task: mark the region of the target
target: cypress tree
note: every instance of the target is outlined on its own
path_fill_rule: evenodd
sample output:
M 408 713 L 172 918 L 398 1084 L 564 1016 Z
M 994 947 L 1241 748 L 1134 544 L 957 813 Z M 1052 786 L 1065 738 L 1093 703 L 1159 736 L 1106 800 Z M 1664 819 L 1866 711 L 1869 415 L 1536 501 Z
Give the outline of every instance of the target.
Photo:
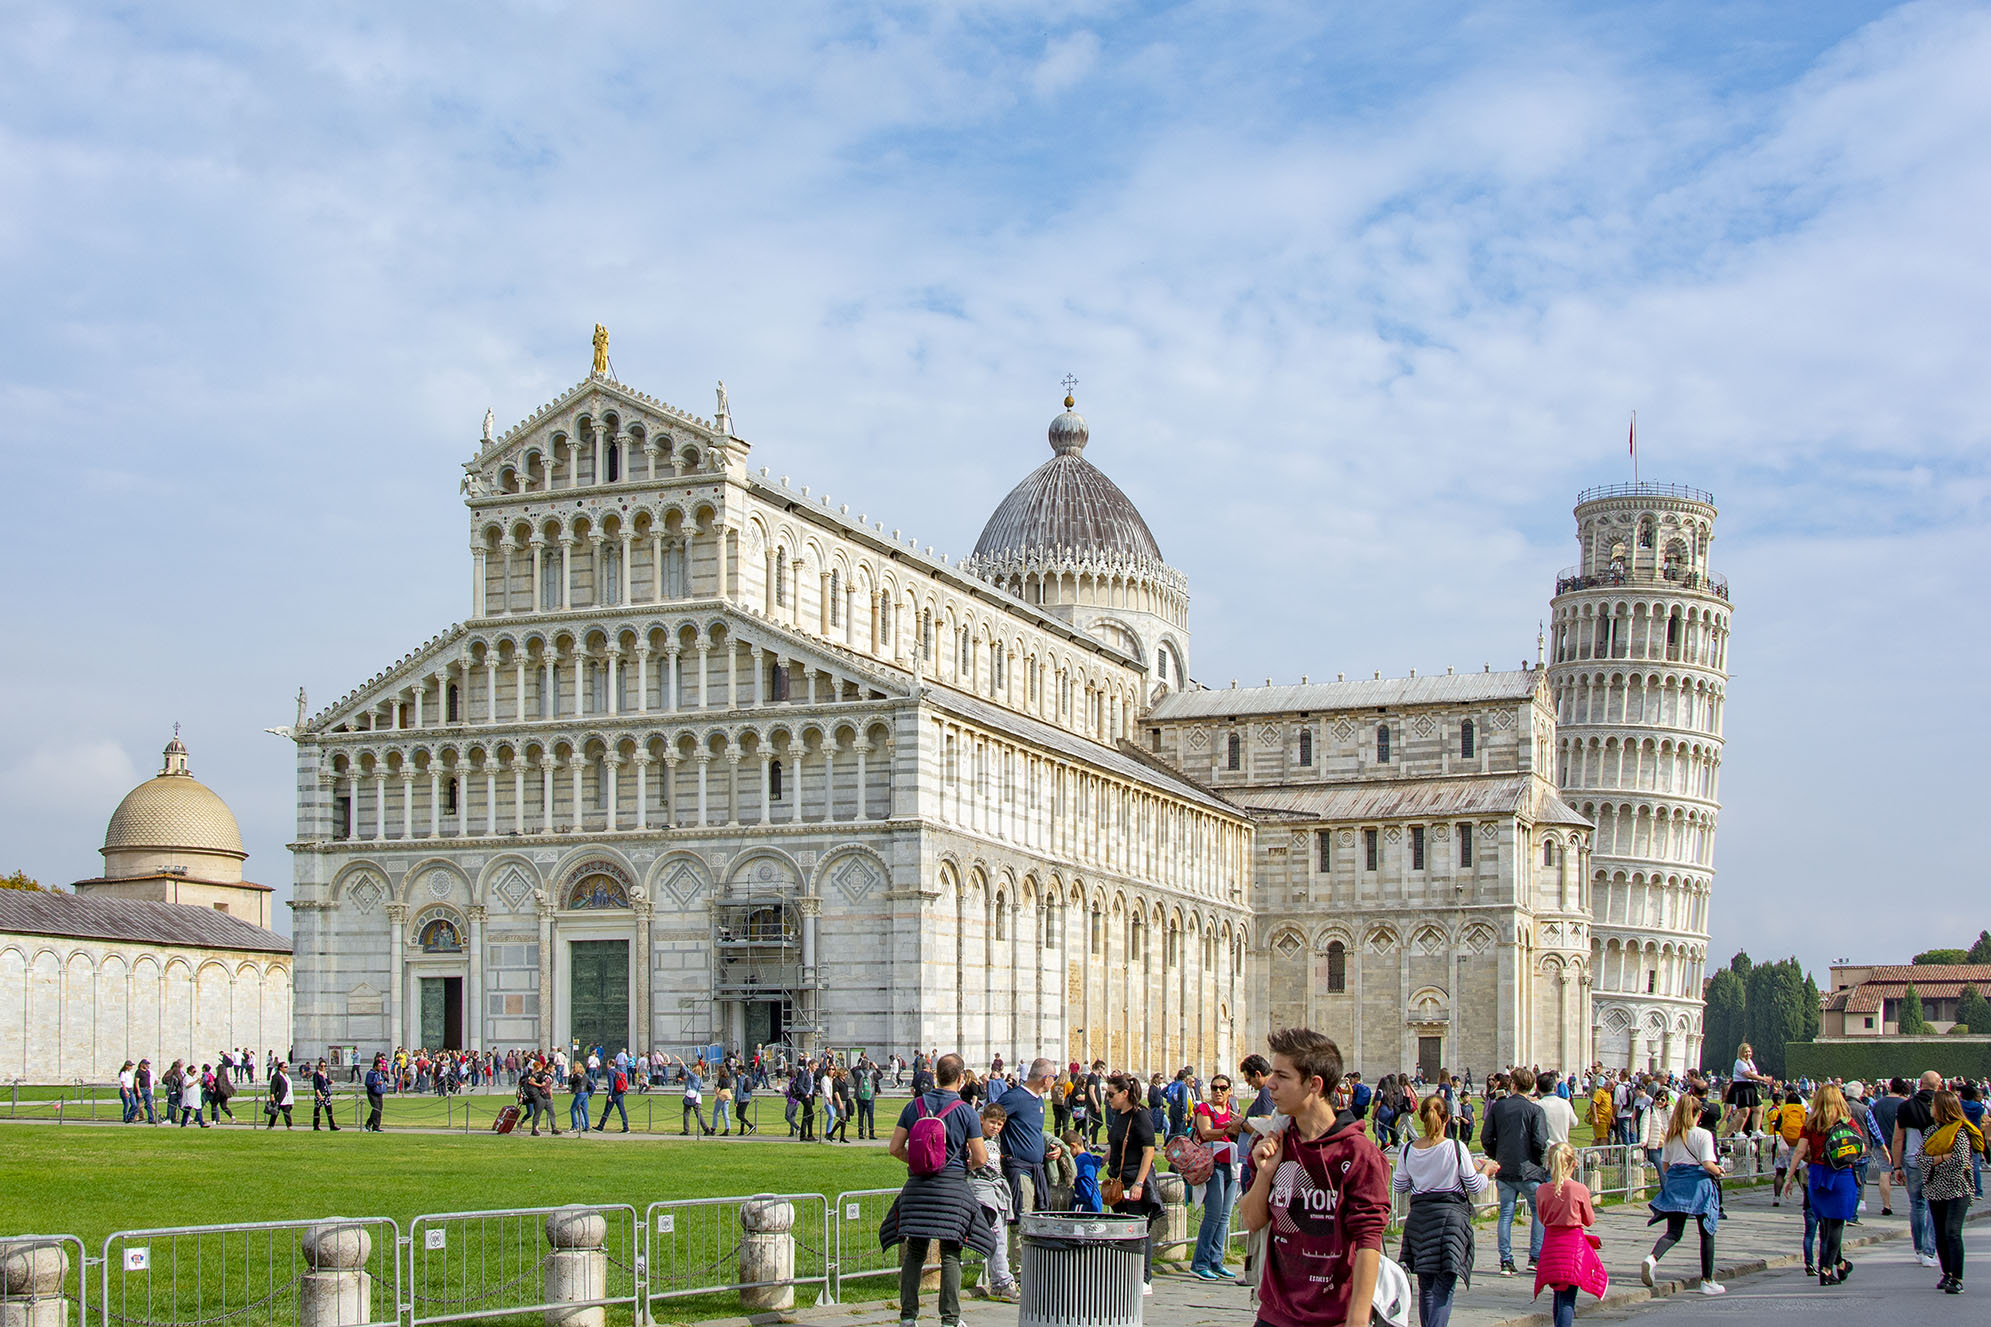
M 1738 1045 L 1745 1038 L 1746 991 L 1740 977 L 1730 968 L 1716 970 L 1707 987 L 1703 1021 L 1702 1068 L 1727 1072 Z
M 1897 1030 L 1899 1036 L 1928 1035 L 1930 1030 L 1917 989 L 1911 981 L 1906 987 L 1898 1008 Z
M 1821 993 L 1812 975 L 1807 973 L 1804 980 L 1805 1015 L 1802 1034 L 1799 1039 L 1808 1043 L 1816 1040 L 1822 1028 L 1822 1016 Z

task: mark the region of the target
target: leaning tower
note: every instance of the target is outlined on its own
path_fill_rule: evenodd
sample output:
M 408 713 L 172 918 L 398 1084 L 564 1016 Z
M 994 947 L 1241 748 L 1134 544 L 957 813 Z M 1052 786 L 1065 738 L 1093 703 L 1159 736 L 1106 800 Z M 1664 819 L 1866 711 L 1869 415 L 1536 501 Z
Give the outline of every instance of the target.
M 1557 774 L 1566 799 L 1597 825 L 1592 865 L 1592 1021 L 1596 1056 L 1605 1066 L 1679 1070 L 1699 1063 L 1710 893 L 1712 884 L 1731 603 L 1726 580 L 1708 569 L 1716 510 L 1711 494 L 1675 484 L 1635 483 L 1591 489 L 1580 494 L 1575 508 L 1581 561 L 1558 575 L 1554 600 L 1550 680 L 1559 719 Z

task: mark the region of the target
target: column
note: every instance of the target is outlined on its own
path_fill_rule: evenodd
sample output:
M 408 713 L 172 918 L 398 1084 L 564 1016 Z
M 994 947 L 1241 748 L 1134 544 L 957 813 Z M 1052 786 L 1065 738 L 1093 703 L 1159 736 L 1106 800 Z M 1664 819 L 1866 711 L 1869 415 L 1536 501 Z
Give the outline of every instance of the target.
M 771 771 L 772 755 L 768 748 L 763 744 L 759 752 L 760 774 L 760 800 L 759 823 L 764 826 L 771 822 Z
M 486 616 L 486 596 L 487 550 L 481 543 L 472 546 L 473 560 L 472 608 L 470 613 L 474 619 Z
M 855 820 L 862 821 L 868 819 L 868 790 L 866 760 L 871 747 L 868 741 L 858 741 L 854 747 L 856 754 L 857 788 L 855 803 Z
M 382 771 L 375 774 L 376 809 L 375 822 L 373 829 L 372 840 L 383 840 L 387 839 L 386 825 L 387 807 L 386 774 Z
M 664 538 L 662 532 L 653 529 L 650 540 L 653 577 L 652 603 L 662 602 L 665 598 L 664 587 Z
M 425 695 L 429 678 L 425 676 L 416 680 L 413 690 L 414 703 L 413 726 L 417 731 L 425 727 Z
M 522 651 L 517 655 L 515 662 L 516 684 L 515 707 L 515 721 L 522 723 L 526 720 L 526 680 L 527 674 L 525 657 Z
M 675 792 L 675 773 L 680 757 L 676 754 L 675 747 L 670 747 L 663 758 L 665 765 L 659 800 L 663 827 L 677 827 L 678 821 L 673 803 Z
M 500 612 L 508 614 L 514 611 L 512 602 L 513 558 L 517 550 L 517 542 L 508 535 L 501 538 L 500 547 L 502 562 L 502 576 L 500 594 Z
M 468 972 L 464 997 L 465 1011 L 465 1033 L 467 1045 L 472 1048 L 483 1048 L 483 1018 L 485 1002 L 482 981 L 482 936 L 486 910 L 483 906 L 472 906 L 467 909 L 468 935 Z
M 803 1021 L 805 1026 L 814 1024 L 817 1004 L 817 943 L 821 898 L 805 894 L 797 899 L 798 908 L 802 915 L 802 953 Z
M 521 835 L 525 832 L 525 769 L 523 759 L 515 756 L 512 767 L 514 778 L 514 830 Z
M 836 753 L 835 738 L 833 733 L 827 736 L 823 752 L 825 767 L 825 790 L 823 822 L 827 824 L 836 823 L 835 789 Z
M 603 767 L 607 785 L 605 799 L 606 812 L 605 819 L 606 832 L 612 833 L 617 830 L 617 819 L 619 795 L 619 771 L 621 760 L 619 754 L 612 752 L 604 757 Z
M 538 1042 L 541 1047 L 552 1047 L 555 1043 L 555 1007 L 557 993 L 554 986 L 554 957 L 553 906 L 541 891 L 538 902 L 539 940 L 538 950 L 539 1032 Z
M 696 647 L 698 659 L 697 698 L 697 708 L 702 711 L 709 708 L 708 692 L 710 644 L 701 636 Z
M 591 533 L 589 541 L 590 547 L 592 585 L 591 606 L 599 607 L 613 602 L 607 593 L 607 585 L 603 557 L 604 538 L 599 532 Z
M 632 893 L 632 907 L 635 913 L 636 933 L 631 962 L 634 990 L 633 1012 L 637 1023 L 632 1048 L 649 1046 L 653 1037 L 654 1019 L 651 986 L 651 941 L 653 904 L 640 887 Z
M 402 789 L 402 828 L 401 839 L 406 840 L 413 838 L 413 804 L 412 795 L 414 783 L 414 773 L 404 771 L 400 777 Z
M 404 926 L 407 914 L 406 904 L 392 903 L 384 908 L 390 924 L 388 999 L 388 1020 L 390 1050 L 397 1045 L 415 1045 L 414 1040 L 405 1038 L 405 1030 L 402 1025 L 402 1012 L 404 1001 Z
M 557 757 L 549 754 L 541 757 L 543 809 L 539 828 L 541 832 L 551 833 L 554 827 L 555 785 L 555 773 L 558 763 Z
M 727 693 L 726 707 L 730 710 L 739 708 L 738 662 L 739 658 L 739 646 L 737 641 L 729 635 L 725 648 Z
M 441 783 L 441 776 L 432 765 L 429 777 L 430 805 L 429 824 L 428 831 L 430 838 L 440 837 Z
M 543 564 L 545 545 L 543 537 L 536 534 L 529 539 L 532 563 L 531 582 L 527 599 L 535 611 L 545 611 L 546 605 L 541 600 L 543 585 Z
M 485 768 L 485 794 L 486 800 L 485 835 L 490 836 L 496 835 L 497 779 L 494 763 L 486 763 Z
M 727 825 L 735 825 L 739 824 L 739 780 L 738 771 L 742 755 L 737 745 L 730 745 L 727 753 L 728 769 L 728 810 Z
M 724 598 L 728 594 L 730 577 L 728 538 L 728 530 L 722 525 L 715 525 L 717 583 L 714 593 L 714 598 Z
M 666 713 L 676 713 L 680 681 L 680 659 L 681 651 L 674 641 L 667 649 L 666 654 L 665 672 L 662 679 L 663 709 Z
M 648 828 L 647 817 L 647 771 L 652 762 L 652 758 L 646 750 L 638 750 L 633 757 L 636 773 L 636 809 L 635 828 L 640 831 Z
M 584 784 L 585 762 L 581 754 L 577 752 L 569 758 L 568 763 L 571 774 L 572 810 L 572 829 L 578 833 L 584 828 Z
M 765 653 L 761 647 L 750 643 L 748 647 L 750 667 L 753 683 L 751 704 L 756 707 L 764 705 L 767 700 L 764 663 Z
M 655 439 L 646 436 L 643 448 L 645 460 L 645 476 L 646 482 L 654 481 L 656 477 L 656 457 L 658 449 Z
M 647 714 L 651 709 L 648 697 L 648 663 L 651 651 L 646 639 L 636 647 L 638 670 L 638 685 L 637 712 Z
M 698 766 L 697 781 L 697 798 L 696 823 L 697 827 L 704 827 L 708 824 L 709 794 L 708 790 L 709 786 L 708 772 L 712 756 L 710 751 L 701 749 L 696 756 Z
M 561 572 L 561 587 L 560 610 L 565 611 L 570 609 L 572 600 L 572 551 L 576 542 L 572 536 L 563 535 L 558 541 L 560 550 Z
M 609 649 L 605 659 L 607 698 L 606 712 L 612 716 L 621 713 L 620 695 L 622 675 L 619 647 Z
M 633 603 L 633 572 L 632 555 L 633 535 L 626 528 L 621 541 L 621 555 L 618 570 L 617 602 L 624 605 Z M 624 451 L 626 466 L 626 447 Z

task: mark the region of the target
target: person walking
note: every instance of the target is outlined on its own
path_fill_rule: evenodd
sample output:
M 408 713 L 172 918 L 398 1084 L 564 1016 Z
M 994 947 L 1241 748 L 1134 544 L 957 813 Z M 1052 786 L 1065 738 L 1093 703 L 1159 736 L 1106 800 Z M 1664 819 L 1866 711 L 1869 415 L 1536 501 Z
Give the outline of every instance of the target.
M 570 1092 L 569 1116 L 570 1130 L 577 1136 L 586 1134 L 590 1130 L 592 1080 L 582 1060 L 578 1057 L 571 1063 L 565 1086 Z
M 1925 1135 L 1919 1157 L 1922 1174 L 1922 1194 L 1928 1206 L 1942 1274 L 1938 1287 L 1951 1295 L 1962 1293 L 1964 1260 L 1963 1228 L 1974 1192 L 1973 1163 L 1986 1152 L 1984 1134 L 1967 1117 L 1958 1093 L 1944 1090 L 1935 1093 L 1932 1100 L 1932 1125 Z
M 1290 1118 L 1288 1128 L 1258 1138 L 1251 1150 L 1254 1177 L 1240 1204 L 1241 1221 L 1250 1233 L 1268 1229 L 1258 1287 L 1258 1320 L 1270 1327 L 1369 1327 L 1391 1203 L 1388 1163 L 1351 1114 L 1335 1114 L 1330 1103 L 1343 1074 L 1341 1054 L 1332 1040 L 1307 1028 L 1286 1028 L 1271 1035 L 1269 1085 L 1278 1112 Z
M 554 1071 L 543 1058 L 528 1067 L 523 1084 L 530 1095 L 532 1108 L 537 1111 L 531 1134 L 538 1137 L 537 1117 L 543 1117 L 552 1136 L 560 1136 L 552 1100 L 555 1087 Z
M 1921 1075 L 1917 1092 L 1901 1104 L 1896 1114 L 1890 1149 L 1890 1158 L 1895 1181 L 1905 1187 L 1908 1196 L 1910 1229 L 1917 1257 L 1925 1267 L 1934 1268 L 1939 1265 L 1933 1226 L 1930 1219 L 1922 1183 L 1923 1171 L 1919 1163 L 1924 1136 L 1934 1127 L 1933 1102 L 1935 1093 L 1943 1089 L 1944 1080 L 1938 1072 L 1931 1070 Z
M 1789 1161 L 1793 1171 L 1801 1164 L 1806 1166 L 1807 1236 L 1815 1224 L 1817 1233 L 1817 1268 L 1821 1287 L 1841 1284 L 1852 1271 L 1852 1264 L 1842 1256 L 1844 1225 L 1857 1216 L 1859 1197 L 1857 1174 L 1847 1137 L 1858 1142 L 1861 1153 L 1866 1146 L 1853 1127 L 1842 1089 L 1829 1083 L 1815 1093 L 1810 1111 Z M 1810 1241 L 1806 1239 L 1807 1266 L 1811 1266 Z
M 217 1126 L 222 1115 L 226 1115 L 231 1123 L 239 1123 L 228 1103 L 237 1090 L 233 1074 L 219 1067 L 215 1074 L 212 1092 L 209 1097 L 210 1118 Z
M 799 1124 L 801 1142 L 815 1142 L 815 1123 L 817 1080 L 818 1076 L 811 1068 L 806 1059 L 798 1063 L 790 1081 L 790 1089 L 799 1105 L 800 1117 Z
M 155 1089 L 152 1067 L 149 1058 L 142 1057 L 134 1073 L 134 1084 L 138 1106 L 143 1109 L 147 1123 L 156 1126 L 159 1122 L 156 1114 Z
M 733 1130 L 733 1116 L 732 1109 L 735 1095 L 734 1078 L 728 1067 L 722 1064 L 715 1075 L 712 1120 L 714 1128 L 720 1136 L 729 1136 Z
M 600 1119 L 595 1126 L 595 1131 L 603 1132 L 612 1111 L 620 1114 L 622 1134 L 630 1132 L 629 1121 L 624 1100 L 629 1088 L 626 1059 L 620 1058 L 602 1070 L 602 1081 L 607 1085 L 607 1095 Z M 582 1122 L 583 1131 L 587 1128 L 585 1115 Z
M 745 1136 L 757 1133 L 757 1124 L 753 1111 L 753 1095 L 757 1087 L 756 1079 L 765 1076 L 750 1068 L 741 1072 L 736 1079 L 734 1091 L 734 1111 L 740 1135 Z
M 1608 1291 L 1609 1279 L 1588 1230 L 1595 1222 L 1594 1202 L 1586 1186 L 1572 1178 L 1577 1161 L 1575 1150 L 1567 1143 L 1551 1146 L 1548 1158 L 1549 1177 L 1539 1192 L 1539 1203 L 1547 1233 L 1536 1273 L 1534 1294 L 1537 1298 L 1544 1288 L 1553 1289 L 1552 1327 L 1573 1327 L 1578 1289 L 1584 1290 L 1601 1299 Z
M 1419 1317 L 1423 1327 L 1446 1327 L 1458 1285 L 1469 1285 L 1474 1258 L 1473 1199 L 1486 1190 L 1499 1165 L 1491 1159 L 1475 1164 L 1466 1144 L 1450 1135 L 1450 1112 L 1442 1096 L 1433 1093 L 1420 1106 L 1421 1137 L 1402 1146 L 1392 1180 L 1393 1191 L 1410 1196 L 1398 1261 L 1417 1280 Z
M 266 1117 L 266 1129 L 273 1129 L 280 1113 L 287 1130 L 293 1128 L 294 1089 L 286 1064 L 280 1060 L 272 1060 L 267 1077 L 265 1105 Z
M 888 1250 L 902 1243 L 899 1285 L 900 1327 L 913 1327 L 918 1317 L 919 1289 L 928 1252 L 937 1242 L 940 1256 L 939 1315 L 942 1327 L 960 1327 L 961 1256 L 964 1245 L 992 1257 L 998 1235 L 969 1184 L 968 1172 L 988 1164 L 988 1155 L 977 1116 L 958 1094 L 965 1063 L 957 1053 L 940 1056 L 934 1066 L 935 1087 L 918 1095 L 902 1111 L 888 1145 L 889 1153 L 908 1167 L 908 1176 L 879 1229 L 880 1247 Z
M 826 1141 L 833 1135 L 837 1140 L 846 1143 L 850 1141 L 848 1134 L 850 1120 L 855 1111 L 853 1078 L 856 1071 L 840 1067 L 833 1071 L 831 1081 L 836 1112 L 836 1121 L 832 1131 L 826 1131 Z
M 1892 1144 L 1898 1112 L 1909 1096 L 1907 1081 L 1896 1077 L 1885 1081 L 1875 1080 L 1875 1096 L 1870 1105 L 1870 1117 L 1872 1125 L 1872 1142 L 1880 1162 L 1877 1180 L 1882 1202 L 1881 1216 L 1894 1215 L 1891 1204 L 1893 1183 Z
M 713 1127 L 707 1123 L 703 1109 L 703 1082 L 699 1072 L 679 1059 L 679 1064 L 684 1069 L 681 1120 L 681 1136 L 689 1135 L 692 1121 L 696 1119 L 701 1136 L 708 1136 L 714 1133 Z
M 1537 1082 L 1531 1069 L 1519 1066 L 1510 1073 L 1513 1092 L 1494 1103 L 1486 1110 L 1481 1137 L 1482 1151 L 1497 1163 L 1495 1173 L 1499 1203 L 1497 1242 L 1502 1277 L 1516 1275 L 1511 1229 L 1517 1206 L 1525 1199 L 1531 1216 L 1530 1264 L 1539 1256 L 1546 1233 L 1535 1204 L 1536 1193 L 1547 1172 L 1543 1164 L 1550 1141 L 1544 1104 L 1532 1095 Z
M 1657 1262 L 1679 1241 L 1690 1218 L 1696 1220 L 1700 1242 L 1701 1292 L 1706 1295 L 1722 1295 L 1726 1288 L 1714 1280 L 1714 1240 L 1719 1218 L 1719 1180 L 1722 1174 L 1712 1134 L 1698 1123 L 1701 1100 L 1691 1094 L 1683 1094 L 1674 1108 L 1662 1154 L 1664 1166 L 1662 1191 L 1651 1203 L 1649 1225 L 1665 1220 L 1667 1227 L 1641 1265 L 1641 1280 L 1649 1288 L 1654 1285 Z
M 859 1139 L 876 1139 L 876 1097 L 882 1074 L 881 1069 L 867 1059 L 861 1061 L 854 1071 L 853 1095 Z
M 337 1123 L 332 1084 L 326 1060 L 322 1058 L 317 1061 L 312 1073 L 311 1082 L 313 1097 L 312 1129 L 319 1130 L 321 1112 L 331 1131 L 341 1131 Z
M 362 1131 L 382 1132 L 384 1098 L 391 1082 L 386 1054 L 375 1055 L 372 1066 L 367 1072 L 363 1083 L 369 1111 Z
M 1218 1072 L 1210 1081 L 1209 1100 L 1197 1103 L 1191 1126 L 1195 1137 L 1210 1149 L 1213 1165 L 1202 1195 L 1203 1212 L 1192 1259 L 1192 1273 L 1206 1280 L 1235 1279 L 1225 1262 L 1232 1208 L 1238 1196 L 1236 1136 L 1244 1129 L 1243 1120 L 1232 1098 L 1231 1076 Z M 1187 1070 L 1176 1082 L 1183 1085 Z

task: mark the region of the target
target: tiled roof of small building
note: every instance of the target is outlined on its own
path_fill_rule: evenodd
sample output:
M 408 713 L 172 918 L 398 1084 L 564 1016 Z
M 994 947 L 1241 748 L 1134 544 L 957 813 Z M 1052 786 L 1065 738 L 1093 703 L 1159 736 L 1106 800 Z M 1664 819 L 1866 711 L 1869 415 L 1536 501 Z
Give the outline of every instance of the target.
M 64 893 L 0 889 L 0 932 L 96 939 L 178 947 L 291 953 L 292 943 L 284 936 L 209 907 L 127 899 L 87 899 Z

